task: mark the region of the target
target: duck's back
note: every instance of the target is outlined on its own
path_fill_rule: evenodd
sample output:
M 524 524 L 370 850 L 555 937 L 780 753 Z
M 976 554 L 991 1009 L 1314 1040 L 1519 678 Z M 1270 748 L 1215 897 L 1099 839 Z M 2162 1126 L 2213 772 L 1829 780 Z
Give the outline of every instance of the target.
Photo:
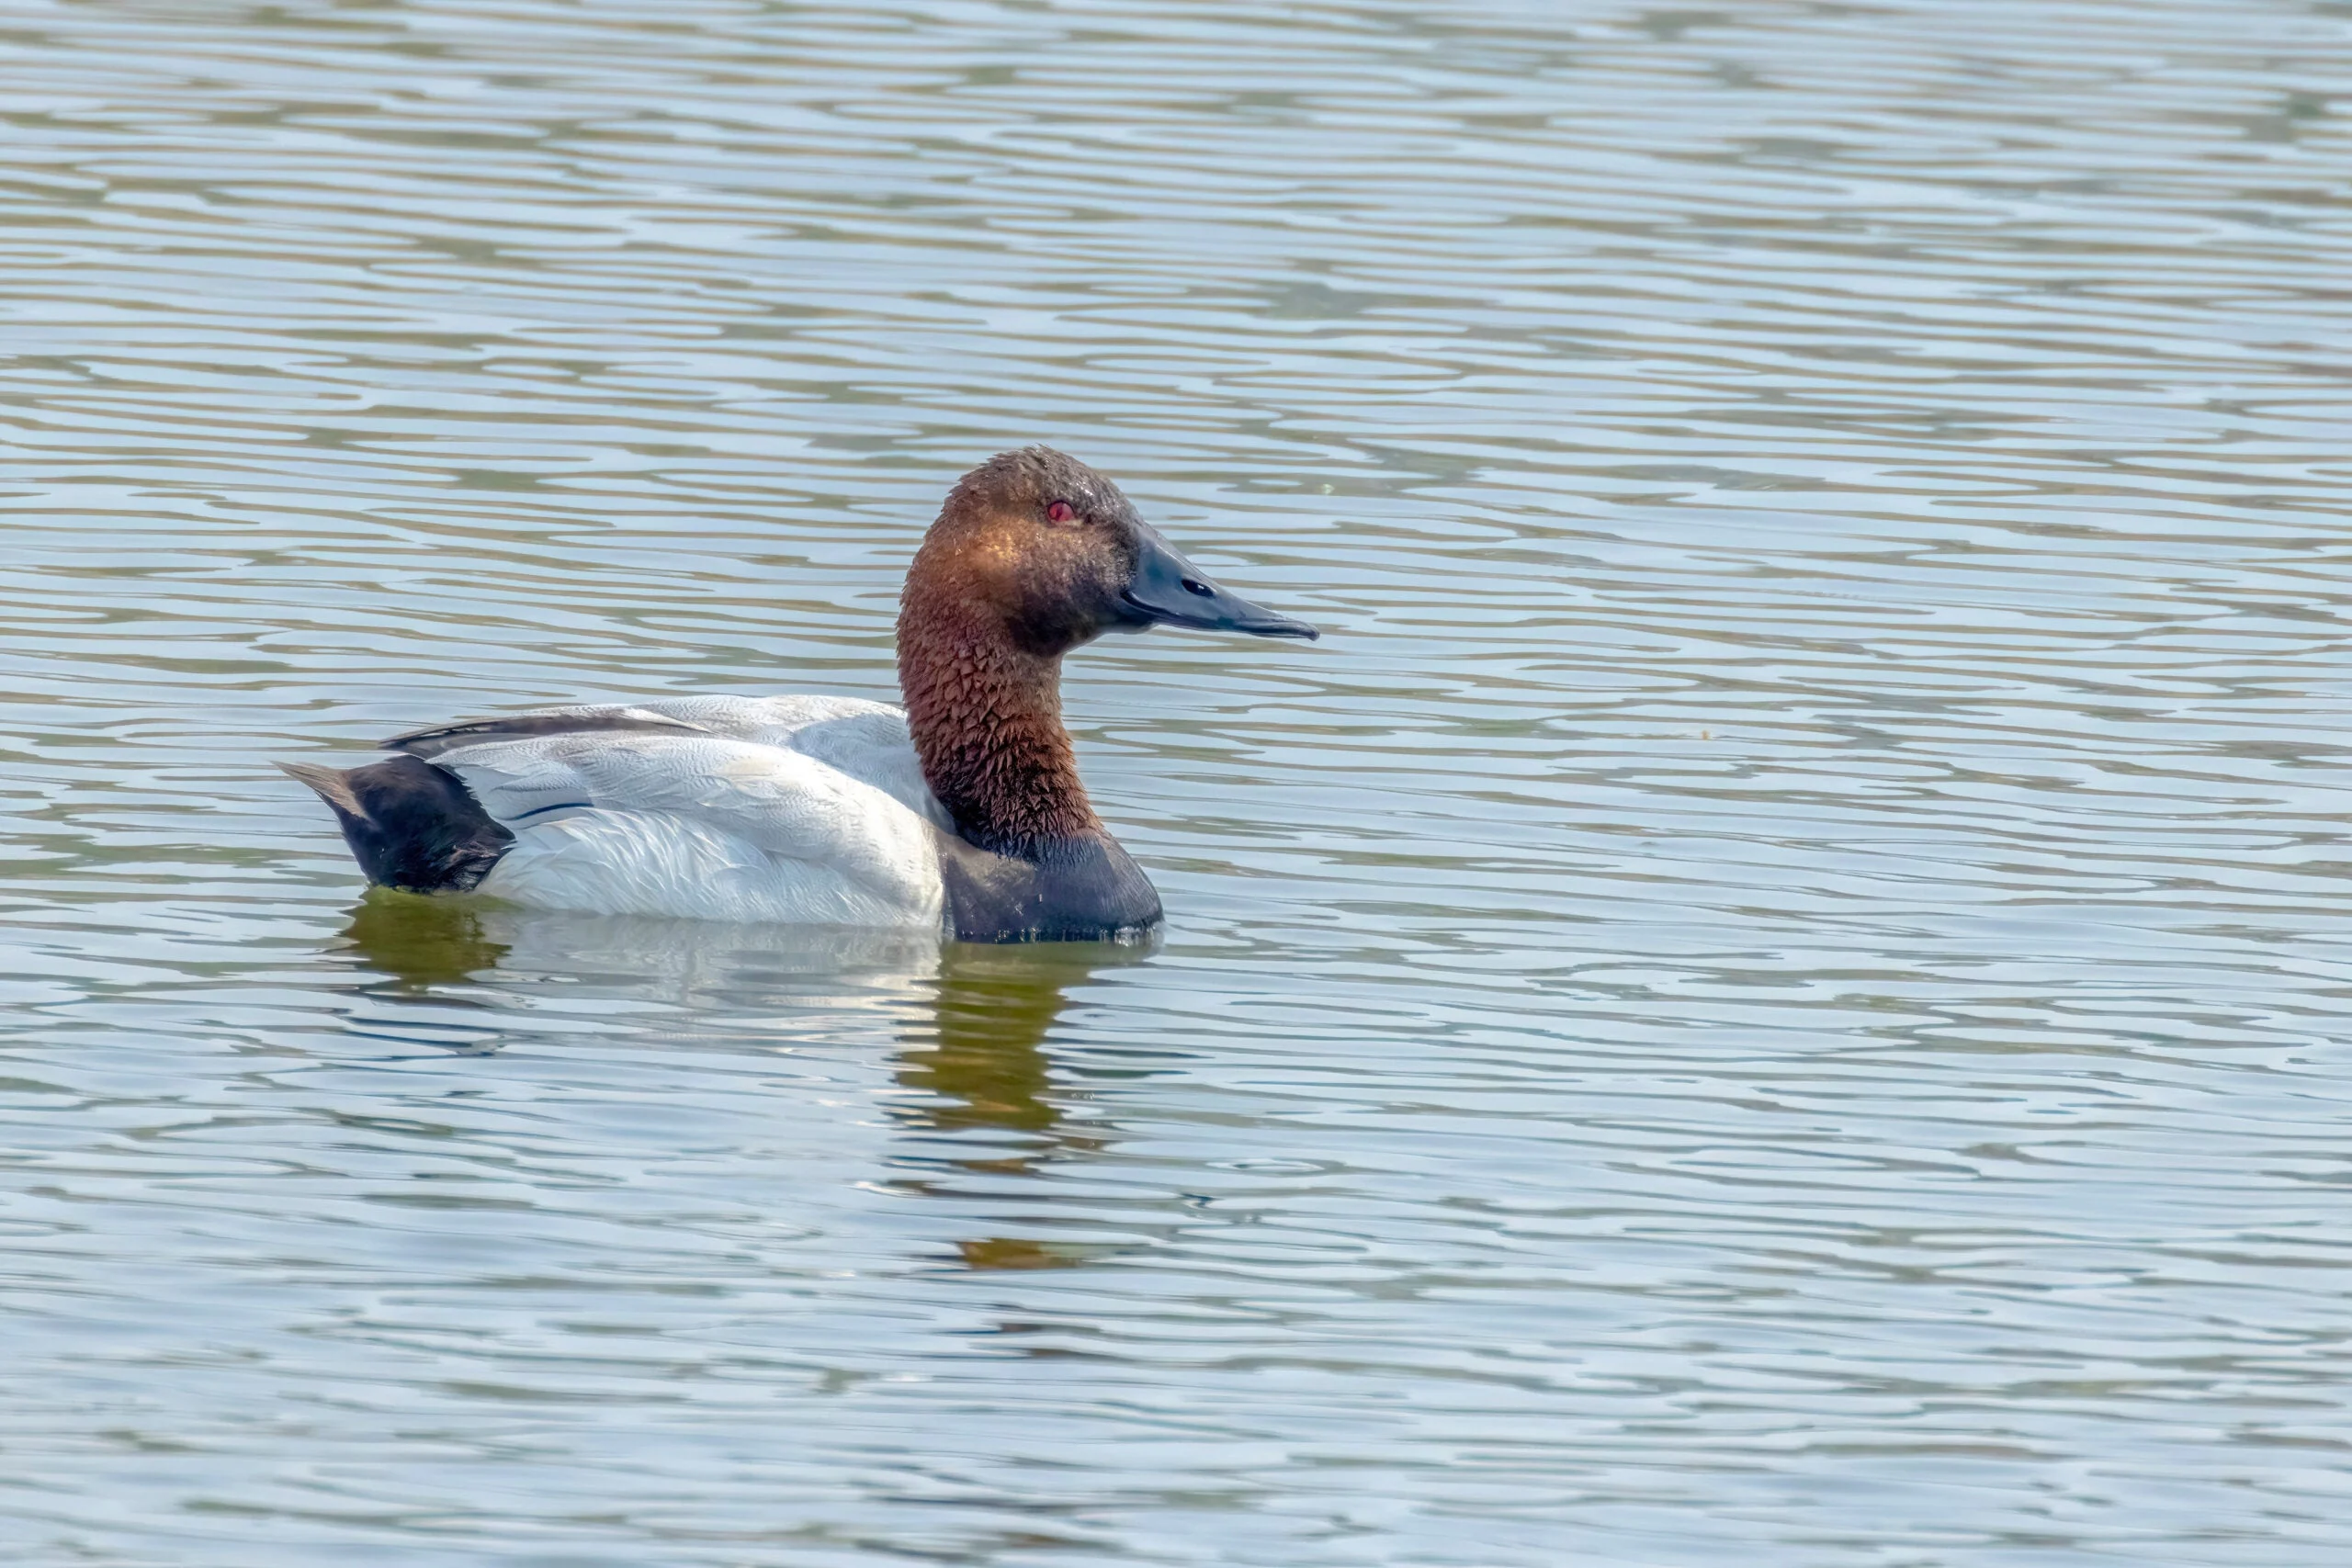
M 924 782 L 899 710 L 858 699 L 790 695 L 783 698 L 689 697 L 622 706 L 562 709 L 412 732 L 389 744 L 405 756 L 350 773 L 295 770 L 336 808 L 364 864 L 370 863 L 362 837 L 379 821 L 400 820 L 399 873 L 376 879 L 430 890 L 435 860 L 416 843 L 451 842 L 446 883 L 533 906 L 594 912 L 854 926 L 939 928 L 944 908 L 936 831 L 947 820 Z
M 389 748 L 431 761 L 481 745 L 564 735 L 715 737 L 797 751 L 882 791 L 920 815 L 946 820 L 923 778 L 902 709 L 857 698 L 795 694 L 758 698 L 718 694 L 672 698 L 637 704 L 569 707 L 411 731 L 386 743 Z

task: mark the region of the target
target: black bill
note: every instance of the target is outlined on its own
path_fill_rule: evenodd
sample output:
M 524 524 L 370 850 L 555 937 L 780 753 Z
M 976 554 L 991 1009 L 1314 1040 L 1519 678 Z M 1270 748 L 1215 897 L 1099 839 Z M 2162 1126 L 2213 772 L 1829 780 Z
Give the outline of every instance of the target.
M 1311 625 L 1261 607 L 1216 585 L 1150 528 L 1138 527 L 1138 560 L 1123 597 L 1137 626 L 1164 625 L 1197 629 L 1235 631 L 1255 636 L 1317 639 L 1320 633 Z

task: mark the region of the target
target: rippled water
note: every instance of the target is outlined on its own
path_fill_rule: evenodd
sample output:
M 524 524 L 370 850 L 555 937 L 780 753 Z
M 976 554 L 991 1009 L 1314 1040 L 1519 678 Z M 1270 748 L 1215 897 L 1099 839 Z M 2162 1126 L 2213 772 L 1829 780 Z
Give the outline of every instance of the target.
M 695 1568 L 940 1563 L 1930 1568 L 2332 1563 L 2352 1552 L 2352 681 L 2347 672 L 2352 5 L 2267 0 L 1378 4 L 45 3 L 0 14 L 4 796 L 0 1528 L 12 1563 Z M 948 479 L 979 455 L 1044 438 L 1099 462 L 1204 562 L 1331 629 L 1314 649 L 1158 637 L 1085 653 L 1068 697 L 1098 801 L 1159 881 L 1171 919 L 1157 952 L 1025 951 L 367 900 L 324 815 L 269 766 L 439 718 L 579 698 L 769 688 L 886 695 L 896 579 Z

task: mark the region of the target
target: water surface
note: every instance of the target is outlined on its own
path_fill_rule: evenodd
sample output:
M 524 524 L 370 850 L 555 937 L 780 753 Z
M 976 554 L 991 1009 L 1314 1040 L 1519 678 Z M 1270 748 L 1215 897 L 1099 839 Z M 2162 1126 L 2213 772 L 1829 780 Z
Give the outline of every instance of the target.
M 2302 0 L 1874 0 L 1870 5 L 727 3 L 19 3 L 0 20 L 6 177 L 0 184 L 0 1540 L 21 1564 L 615 1568 L 1142 1565 L 1715 1568 L 2309 1568 L 2352 1554 L 2352 1080 L 2346 394 L 2352 6 Z M 947 482 L 981 455 L 1046 438 L 1097 462 L 1211 570 L 1330 630 L 1313 649 L 1155 635 L 1076 660 L 1067 699 L 1098 803 L 1160 884 L 1170 923 L 1149 953 L 946 951 L 924 942 L 367 900 L 324 814 L 270 760 L 336 757 L 411 725 L 549 702 L 780 688 L 887 697 L 896 581 Z

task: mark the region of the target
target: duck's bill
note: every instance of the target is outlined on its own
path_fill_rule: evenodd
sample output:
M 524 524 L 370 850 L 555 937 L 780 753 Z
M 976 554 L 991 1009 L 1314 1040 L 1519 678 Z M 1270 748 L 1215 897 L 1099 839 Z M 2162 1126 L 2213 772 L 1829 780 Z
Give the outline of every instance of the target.
M 1137 630 L 1154 625 L 1238 632 L 1256 636 L 1316 640 L 1320 635 L 1315 626 L 1261 607 L 1216 585 L 1161 538 L 1145 530 L 1136 570 L 1122 597 Z

